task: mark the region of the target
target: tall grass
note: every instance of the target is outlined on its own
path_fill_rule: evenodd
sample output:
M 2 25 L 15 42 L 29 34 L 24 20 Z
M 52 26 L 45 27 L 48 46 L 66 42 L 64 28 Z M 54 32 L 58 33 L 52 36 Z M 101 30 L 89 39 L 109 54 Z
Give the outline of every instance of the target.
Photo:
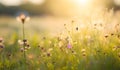
M 19 32 L 17 32 L 21 30 L 18 29 L 18 31 L 11 33 L 13 34 L 6 35 L 4 38 L 4 43 L 5 47 L 4 48 L 0 48 L 0 70 L 120 70 L 120 47 L 119 24 L 119 20 L 116 19 L 118 19 L 114 12 L 111 10 L 103 10 L 98 12 L 100 12 L 101 13 L 96 12 L 98 13 L 89 14 L 89 16 L 80 17 L 79 19 L 74 19 L 70 20 L 70 23 L 63 24 L 64 28 L 63 31 L 59 31 L 60 33 L 54 36 L 51 36 L 50 33 L 43 33 L 35 32 L 33 28 L 34 35 L 33 33 L 32 36 L 32 37 L 26 34 L 27 38 L 29 41 L 31 48 L 25 52 L 26 63 L 24 63 L 23 54 L 20 50 L 21 47 L 19 46 L 18 41 L 21 37 L 20 35 L 19 37 Z M 31 30 L 26 30 L 30 33 L 32 29 L 31 27 Z M 24 67 L 26 64 L 26 68 Z M 24 41 L 24 36 L 23 39 Z

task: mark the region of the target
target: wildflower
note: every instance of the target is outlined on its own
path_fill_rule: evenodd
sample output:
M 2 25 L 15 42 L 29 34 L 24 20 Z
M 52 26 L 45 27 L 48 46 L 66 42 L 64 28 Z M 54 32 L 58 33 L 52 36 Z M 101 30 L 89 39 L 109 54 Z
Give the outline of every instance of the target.
M 115 35 L 113 34 L 115 33 L 111 33 L 111 36 Z
M 108 34 L 107 34 L 103 37 L 108 38 Z
M 84 49 L 81 50 L 82 54 L 83 53 L 87 51 Z
M 23 52 L 24 50 L 24 48 L 20 48 L 20 51 Z
M 19 45 L 23 45 L 25 43 L 21 40 L 18 40 Z
M 0 44 L 0 47 L 1 49 L 5 47 L 4 46 L 3 44 Z
M 25 47 L 26 50 L 28 47 Z
M 71 52 L 74 54 L 76 54 L 76 52 L 72 50 Z
M 23 23 L 23 24 L 31 18 L 29 17 L 23 13 L 21 13 L 17 18 L 17 20 Z
M 29 44 L 25 46 L 27 46 L 27 49 L 30 49 L 31 48 Z
M 47 55 L 48 57 L 52 55 L 48 52 Z
M 77 32 L 78 31 L 78 27 L 76 27 Z
M 23 41 L 24 43 L 27 42 L 27 39 L 24 39 Z
M 82 53 L 82 56 L 86 56 L 86 53 Z
M 68 43 L 67 48 L 71 49 L 72 47 L 70 43 Z
M 118 38 L 120 38 L 120 35 L 117 35 Z

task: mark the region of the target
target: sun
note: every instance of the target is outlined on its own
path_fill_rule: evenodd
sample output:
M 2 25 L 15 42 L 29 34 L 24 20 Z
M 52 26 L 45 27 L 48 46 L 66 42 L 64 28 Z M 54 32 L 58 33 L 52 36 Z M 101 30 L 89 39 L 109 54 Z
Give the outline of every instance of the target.
M 88 5 L 89 4 L 89 0 L 75 0 L 75 2 L 82 6 Z

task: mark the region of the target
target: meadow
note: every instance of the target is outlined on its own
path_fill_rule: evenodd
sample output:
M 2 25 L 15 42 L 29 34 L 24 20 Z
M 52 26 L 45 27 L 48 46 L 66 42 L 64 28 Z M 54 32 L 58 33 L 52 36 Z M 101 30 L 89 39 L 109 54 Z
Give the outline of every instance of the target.
M 68 18 L 60 18 L 49 16 L 35 17 L 31 17 L 30 21 L 25 23 L 25 39 L 23 39 L 22 28 L 22 23 L 18 22 L 15 17 L 0 17 L 0 66 L 0 70 L 120 70 L 120 20 L 119 22 L 120 15 L 117 14 L 120 12 L 115 12 L 112 10 L 108 10 L 104 9 L 106 10 L 100 10 L 95 13 L 95 12 L 85 16 L 76 17 Z M 27 47 L 23 47 L 23 43 L 27 41 Z M 25 52 L 25 56 L 24 58 L 24 54 Z

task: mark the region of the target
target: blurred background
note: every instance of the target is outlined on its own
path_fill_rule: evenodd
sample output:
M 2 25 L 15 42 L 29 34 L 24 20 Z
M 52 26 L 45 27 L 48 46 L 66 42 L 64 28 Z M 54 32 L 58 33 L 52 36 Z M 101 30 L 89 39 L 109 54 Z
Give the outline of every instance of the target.
M 108 16 L 109 14 L 110 15 L 107 11 L 106 13 L 106 7 L 108 12 L 110 10 L 112 9 L 112 11 L 119 11 L 120 7 L 120 0 L 0 0 L 0 29 L 1 31 L 0 35 L 5 36 L 3 35 L 2 31 L 7 32 L 5 33 L 3 34 L 7 35 L 10 33 L 10 34 L 14 32 L 19 28 L 20 28 L 21 24 L 15 24 L 18 23 L 15 18 L 21 12 L 25 12 L 23 13 L 29 14 L 29 15 L 31 19 L 29 23 L 31 24 L 26 24 L 26 29 L 28 29 L 27 32 L 31 32 L 31 34 L 35 33 L 39 33 L 42 32 L 42 30 L 47 30 L 53 33 L 57 33 L 63 31 L 64 27 L 64 23 L 65 24 L 71 23 L 72 20 L 76 21 L 76 23 L 80 23 L 76 26 L 80 25 L 82 27 L 87 25 L 83 25 L 90 22 L 91 21 L 91 17 L 95 17 L 94 21 L 102 21 L 100 20 L 105 18 L 103 17 L 112 18 Z M 108 15 L 104 16 L 106 15 L 105 14 L 108 14 Z M 118 14 L 120 14 L 119 12 Z M 16 32 L 18 32 L 17 30 Z M 44 32 L 46 31 L 43 31 Z
M 67 17 L 72 16 L 88 13 L 90 13 L 95 9 L 100 8 L 104 8 L 104 7 L 112 9 L 110 8 L 115 8 L 113 9 L 118 10 L 120 5 L 120 0 L 0 0 L 0 15 L 4 16 L 2 15 L 12 16 L 21 11 L 25 11 L 30 12 L 28 13 L 32 16 L 39 16 L 46 15 L 61 16 L 59 17 L 63 16 Z

